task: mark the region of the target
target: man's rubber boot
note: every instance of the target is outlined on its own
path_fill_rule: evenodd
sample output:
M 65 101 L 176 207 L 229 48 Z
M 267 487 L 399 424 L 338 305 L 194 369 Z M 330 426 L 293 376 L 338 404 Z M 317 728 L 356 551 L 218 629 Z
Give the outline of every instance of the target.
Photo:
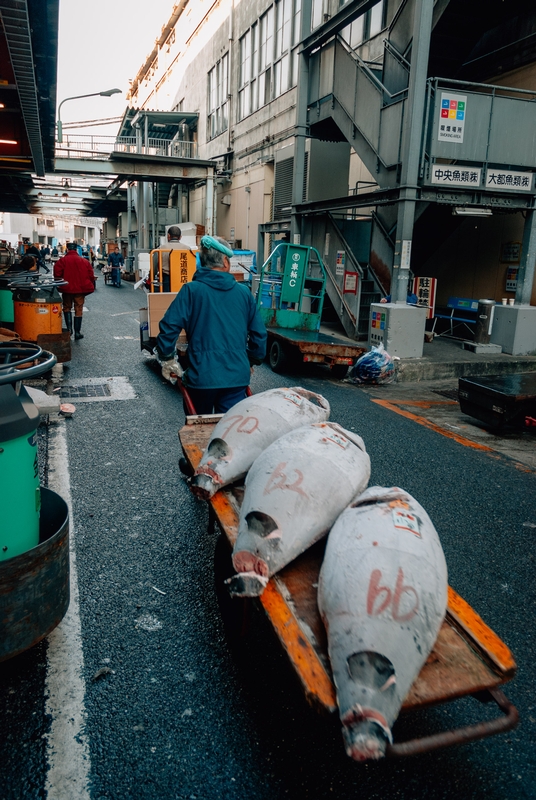
M 64 312 L 64 318 L 67 329 L 68 332 L 72 335 L 73 330 L 72 317 L 72 312 Z
M 84 338 L 83 334 L 79 331 L 81 331 L 82 317 L 76 317 L 75 315 L 74 321 L 75 339 L 78 340 Z

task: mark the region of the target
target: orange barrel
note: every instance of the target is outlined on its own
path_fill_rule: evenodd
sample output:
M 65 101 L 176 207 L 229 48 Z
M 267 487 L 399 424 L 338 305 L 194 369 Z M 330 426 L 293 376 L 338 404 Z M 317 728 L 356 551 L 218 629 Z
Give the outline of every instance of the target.
M 36 285 L 32 287 L 19 287 L 14 290 L 13 300 L 14 308 L 14 328 L 23 341 L 30 341 L 35 342 L 40 334 L 62 334 L 62 299 L 55 285 Z

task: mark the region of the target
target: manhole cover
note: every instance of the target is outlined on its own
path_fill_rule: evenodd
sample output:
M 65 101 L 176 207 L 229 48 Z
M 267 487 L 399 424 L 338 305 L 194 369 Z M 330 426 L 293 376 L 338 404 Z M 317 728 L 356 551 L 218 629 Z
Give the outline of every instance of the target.
M 451 389 L 449 390 L 432 390 L 436 394 L 442 396 L 454 401 L 458 402 L 459 398 L 458 389 Z
M 88 384 L 84 385 L 65 387 L 60 390 L 60 397 L 74 399 L 86 398 L 107 397 L 111 396 L 111 392 L 109 386 L 104 384 Z
M 134 399 L 136 395 L 127 377 L 123 376 L 116 376 L 112 377 L 90 378 L 76 380 L 72 380 L 62 386 L 60 392 L 60 398 L 63 400 L 72 400 L 78 403 L 85 402 L 97 402 Z

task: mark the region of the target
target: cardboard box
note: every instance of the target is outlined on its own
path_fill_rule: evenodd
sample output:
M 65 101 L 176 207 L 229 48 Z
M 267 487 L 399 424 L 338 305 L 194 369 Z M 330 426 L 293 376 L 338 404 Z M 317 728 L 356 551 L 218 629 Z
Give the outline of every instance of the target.
M 169 306 L 176 296 L 177 292 L 163 292 L 161 293 L 149 293 L 147 296 L 147 304 L 149 331 L 149 337 L 153 338 L 159 335 L 159 322 L 163 317 Z

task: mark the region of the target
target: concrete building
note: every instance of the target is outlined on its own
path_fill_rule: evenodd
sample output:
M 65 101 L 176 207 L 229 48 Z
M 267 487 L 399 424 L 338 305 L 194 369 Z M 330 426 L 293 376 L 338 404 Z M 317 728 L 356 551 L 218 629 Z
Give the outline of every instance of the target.
M 436 307 L 446 306 L 450 298 L 512 300 L 515 306 L 498 307 L 493 332 L 506 351 L 536 352 L 535 222 L 534 214 L 536 155 L 536 12 L 532 2 L 489 0 L 484 15 L 479 0 L 348 0 L 258 0 L 180 1 L 175 7 L 130 88 L 129 101 L 133 109 L 183 113 L 197 156 L 215 164 L 214 226 L 218 233 L 241 247 L 266 255 L 272 239 L 284 237 L 315 245 L 323 255 L 330 274 L 327 293 L 348 334 L 362 339 L 369 334 L 370 306 L 386 294 L 403 307 L 409 279 L 415 276 L 437 280 Z M 191 184 L 181 201 L 180 216 L 203 225 L 211 183 Z M 345 292 L 346 273 L 358 276 L 358 292 Z
M 45 244 L 52 246 L 55 242 L 64 244 L 68 241 L 76 241 L 96 248 L 100 243 L 104 219 L 66 215 L 59 216 L 53 215 L 44 216 L 18 213 L 2 212 L 0 216 L 0 239 L 7 239 L 13 246 L 18 242 L 27 241 L 31 243 Z

